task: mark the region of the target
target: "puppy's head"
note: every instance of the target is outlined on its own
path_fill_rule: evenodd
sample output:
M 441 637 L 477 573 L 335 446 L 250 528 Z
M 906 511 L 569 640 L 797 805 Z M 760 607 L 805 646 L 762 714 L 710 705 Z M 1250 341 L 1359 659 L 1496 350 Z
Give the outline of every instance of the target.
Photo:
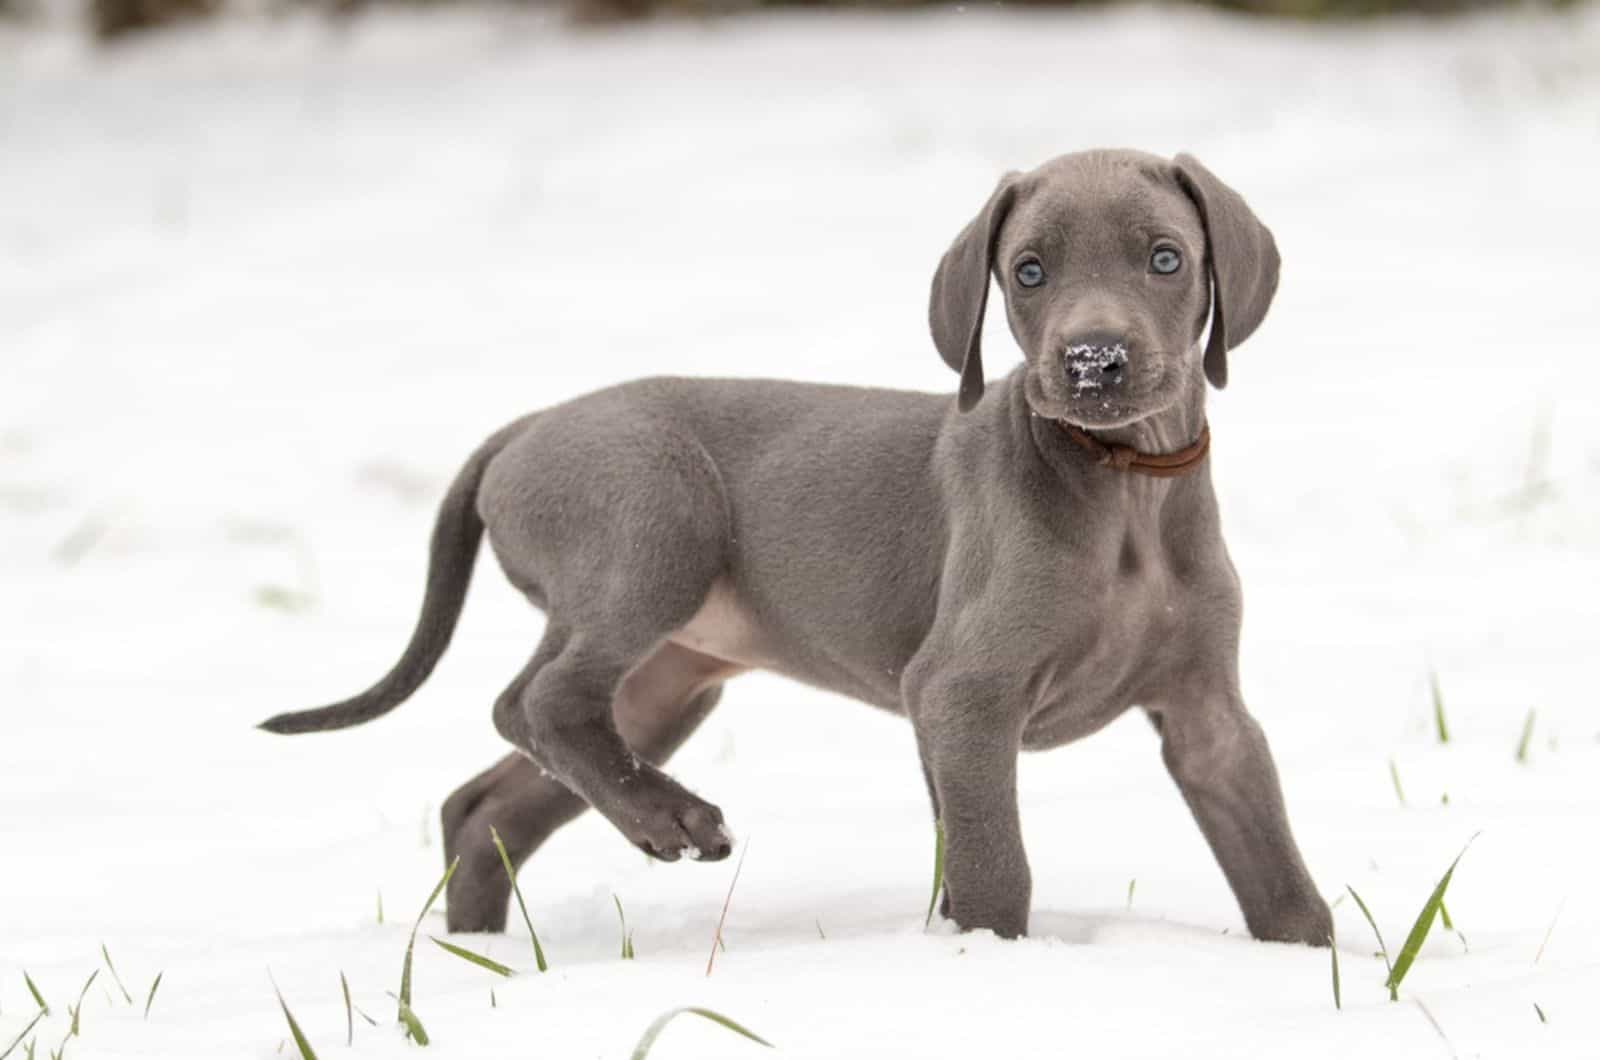
M 1025 394 L 1035 413 L 1087 427 L 1111 428 L 1141 420 L 1179 401 L 1192 374 L 1202 371 L 1220 389 L 1227 381 L 1227 351 L 1242 342 L 1261 324 L 1276 289 L 1279 259 L 1272 237 L 1240 197 L 1189 155 L 1172 160 L 1130 151 L 1096 151 L 1063 156 L 1026 173 L 1009 173 L 941 260 L 932 284 L 930 322 L 935 344 L 946 363 L 961 374 L 960 408 L 971 409 L 982 395 L 981 332 L 991 273 L 1003 292 L 1009 324 L 1026 357 Z M 1202 358 L 1198 342 L 1209 318 L 1211 332 Z

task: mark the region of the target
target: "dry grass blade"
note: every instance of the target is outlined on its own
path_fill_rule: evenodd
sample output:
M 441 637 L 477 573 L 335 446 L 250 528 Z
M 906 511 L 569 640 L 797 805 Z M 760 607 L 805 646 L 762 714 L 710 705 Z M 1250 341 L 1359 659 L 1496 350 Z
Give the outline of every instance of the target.
M 732 896 L 742 869 L 744 860 L 749 848 L 749 839 L 747 838 L 735 868 L 715 930 L 713 942 L 706 969 L 706 976 L 711 977 L 715 958 L 718 948 L 722 946 L 723 930 L 730 906 Z
M 631 1060 L 645 1060 L 658 1037 L 670 1022 L 679 1015 L 692 1014 L 722 1026 L 750 1040 L 769 1048 L 773 1048 L 772 1044 L 728 1017 L 708 1009 L 690 1006 L 670 1010 L 657 1017 L 646 1030 L 631 1055 Z
M 447 952 L 488 971 L 506 978 L 511 978 L 514 974 L 512 969 L 488 957 L 455 945 L 433 936 L 429 936 L 431 941 Z
M 945 835 L 941 820 L 936 819 L 936 844 L 932 891 L 925 919 L 925 929 L 929 926 L 944 883 Z
M 164 971 L 157 973 L 149 989 L 143 1012 L 143 1018 L 148 1019 L 150 1012 L 158 990 L 164 975 Z
M 1414 998 L 1413 1000 L 1440 1038 L 1449 1049 L 1453 1060 L 1458 1056 L 1454 1046 L 1441 1025 L 1420 998 Z
M 41 1008 L 17 1036 L 0 1054 L 0 1060 L 4 1060 L 11 1055 L 35 1027 L 41 1021 L 48 1015 L 47 1010 Z
M 126 1003 L 130 1006 L 134 1004 L 133 998 L 126 988 L 116 970 L 106 944 L 102 941 L 102 954 L 108 969 L 116 986 L 122 994 Z
M 1458 854 L 1436 886 L 1415 922 L 1392 966 L 1387 984 L 1392 993 L 1397 990 L 1414 961 L 1430 929 L 1459 862 L 1475 839 L 1476 834 Z
M 459 864 L 459 857 L 451 862 L 430 894 L 412 929 L 405 953 L 399 994 L 397 999 L 399 1003 L 399 1019 L 410 1031 L 415 1017 L 411 1010 L 412 986 L 412 974 L 415 942 L 422 923 L 453 875 Z M 407 1013 L 411 1013 L 411 1021 L 407 1020 Z M 426 1044 L 425 1036 L 420 1044 Z
M 287 1005 L 280 991 L 274 981 L 274 991 L 287 1022 L 293 1040 L 303 1060 L 318 1060 L 317 1055 Z
M 1565 905 L 1565 899 L 1563 899 L 1555 913 L 1536 953 L 1533 963 L 1538 964 L 1541 960 Z
M 537 968 L 542 973 L 548 971 L 548 965 L 538 937 L 530 917 L 516 878 L 516 873 L 505 847 L 495 828 L 491 826 L 490 832 L 492 841 L 497 851 L 509 881 L 520 912 L 528 929 L 534 950 Z

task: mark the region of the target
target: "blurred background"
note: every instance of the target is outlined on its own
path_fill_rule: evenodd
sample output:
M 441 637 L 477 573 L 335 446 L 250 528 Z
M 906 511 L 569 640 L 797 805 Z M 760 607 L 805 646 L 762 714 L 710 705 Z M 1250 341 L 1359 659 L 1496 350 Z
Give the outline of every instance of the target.
M 450 6 L 459 0 L 0 0 L 0 14 L 20 18 L 43 15 L 76 22 L 106 40 L 150 28 L 246 10 L 275 15 L 314 11 L 337 17 L 348 16 L 376 7 L 395 6 L 408 8 Z M 952 5 L 917 0 L 653 0 L 504 0 L 507 7 L 551 8 L 576 21 L 602 24 L 657 15 L 710 17 L 734 15 L 768 9 L 843 9 L 897 11 Z M 1524 5 L 1498 0 L 1190 0 L 1200 5 L 1265 16 L 1305 20 L 1347 19 L 1409 13 L 1440 14 Z M 1104 5 L 1054 0 L 1029 0 L 1020 4 L 983 3 L 960 5 L 973 10 L 1000 7 L 1042 8 Z M 1535 6 L 1571 7 L 1582 0 L 1539 0 Z
M 374 889 L 410 911 L 439 872 L 436 808 L 452 788 L 504 753 L 488 711 L 538 635 L 538 620 L 484 559 L 454 649 L 417 699 L 378 726 L 286 742 L 253 731 L 260 717 L 356 692 L 395 658 L 413 622 L 434 505 L 465 454 L 502 422 L 588 390 L 645 374 L 770 376 L 954 392 L 925 331 L 927 285 L 939 256 L 1005 172 L 1090 146 L 1196 153 L 1274 229 L 1285 263 L 1277 304 L 1211 401 L 1214 478 L 1246 597 L 1245 694 L 1273 740 L 1308 863 L 1330 896 L 1355 883 L 1395 935 L 1467 836 L 1484 829 L 1449 900 L 1473 948 L 1435 937 L 1424 956 L 1432 1010 L 1470 1053 L 1526 1056 L 1533 1000 L 1554 1012 L 1551 1041 L 1594 1042 L 1600 911 L 1574 900 L 1537 968 L 1531 958 L 1563 897 L 1600 889 L 1590 833 L 1600 808 L 1600 708 L 1592 675 L 1600 617 L 1600 7 L 1417 0 L 1231 0 L 1221 5 L 825 5 L 575 0 L 575 4 L 0 0 L 0 806 L 6 849 L 39 868 L 0 872 L 0 1013 L 24 1009 L 15 963 L 54 981 L 81 980 L 107 935 L 120 962 L 177 969 L 171 1019 L 118 1031 L 137 1055 L 218 1056 L 217 1044 L 282 1037 L 260 970 L 268 961 L 291 991 L 340 959 L 379 1005 L 396 938 L 371 924 Z M 832 945 L 920 927 L 930 838 L 920 775 L 904 723 L 774 678 L 741 678 L 674 768 L 756 840 L 742 883 L 744 1017 L 810 1055 L 937 1055 L 985 1017 L 937 1004 L 942 963 L 903 960 L 955 940 L 892 937 L 888 963 L 907 994 L 882 995 L 883 963 L 835 959 L 807 983 L 827 995 L 827 1022 L 784 1007 L 823 921 Z M 1131 716 L 1083 745 L 1026 760 L 1022 779 L 1039 933 L 1091 947 L 1042 950 L 1051 972 L 992 1009 L 1022 1027 L 1065 1004 L 1051 977 L 1077 968 L 1078 1019 L 1139 1055 L 1170 1055 L 1170 1030 L 1144 1008 L 1156 973 L 1194 1001 L 1183 1027 L 1231 1056 L 1282 1055 L 1282 1032 L 1326 1008 L 1326 961 L 1232 946 L 1240 930 L 1230 894 L 1162 771 L 1149 727 Z M 616 890 L 626 898 L 642 951 L 693 972 L 728 878 L 721 871 L 647 866 L 602 823 L 586 819 L 550 843 L 524 881 L 570 971 L 556 1003 L 539 1002 L 541 1043 L 584 1043 L 610 1016 Z M 1396 1016 L 1320 1029 L 1317 1042 L 1391 1056 Z M 484 1004 L 475 968 L 428 970 L 469 1016 Z M 1001 313 L 990 313 L 985 362 L 996 376 L 1020 360 Z M 890 1022 L 893 1038 L 828 1035 L 853 1013 Z M 301 1015 L 343 1028 L 334 993 Z M 1365 938 L 1348 904 L 1338 911 L 1341 938 Z M 1435 732 L 1435 686 L 1451 724 L 1448 745 Z

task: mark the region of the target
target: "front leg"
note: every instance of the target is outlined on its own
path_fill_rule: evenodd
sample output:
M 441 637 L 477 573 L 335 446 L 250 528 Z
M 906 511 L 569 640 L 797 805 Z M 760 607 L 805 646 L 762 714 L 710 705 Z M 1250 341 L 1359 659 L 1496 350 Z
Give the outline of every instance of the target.
M 1021 837 L 1016 781 L 1021 726 L 1019 712 L 1009 710 L 1004 684 L 980 675 L 938 676 L 917 683 L 907 702 L 935 809 L 945 833 L 945 896 L 941 911 L 964 930 L 990 929 L 1003 938 L 1025 935 L 1031 896 L 1031 878 Z
M 1325 945 L 1331 943 L 1331 915 L 1306 868 L 1292 836 L 1277 775 L 1264 734 L 1236 696 L 1220 695 L 1151 709 L 1162 738 L 1163 759 L 1220 864 L 1255 939 Z

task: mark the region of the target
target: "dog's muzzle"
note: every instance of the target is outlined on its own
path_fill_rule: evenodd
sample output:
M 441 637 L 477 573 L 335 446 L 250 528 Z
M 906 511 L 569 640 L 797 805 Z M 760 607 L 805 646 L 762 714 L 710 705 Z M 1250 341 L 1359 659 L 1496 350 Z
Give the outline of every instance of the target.
M 1121 383 L 1129 360 L 1127 348 L 1124 344 L 1118 342 L 1109 344 L 1095 343 L 1074 343 L 1067 346 L 1064 353 L 1064 363 L 1075 393 L 1081 394 Z

